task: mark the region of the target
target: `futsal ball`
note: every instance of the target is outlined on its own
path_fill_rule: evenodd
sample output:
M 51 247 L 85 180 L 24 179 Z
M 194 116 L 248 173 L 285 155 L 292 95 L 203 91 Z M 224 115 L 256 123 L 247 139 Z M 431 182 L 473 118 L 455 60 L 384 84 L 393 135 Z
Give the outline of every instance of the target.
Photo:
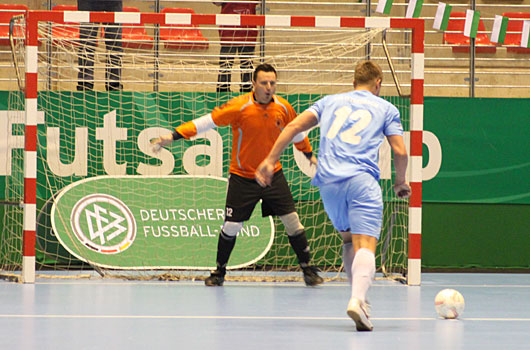
M 437 312 L 440 317 L 447 319 L 453 319 L 457 318 L 462 315 L 465 306 L 465 302 L 463 297 L 461 293 L 453 289 L 444 289 L 437 294 L 435 298 L 435 307 Z

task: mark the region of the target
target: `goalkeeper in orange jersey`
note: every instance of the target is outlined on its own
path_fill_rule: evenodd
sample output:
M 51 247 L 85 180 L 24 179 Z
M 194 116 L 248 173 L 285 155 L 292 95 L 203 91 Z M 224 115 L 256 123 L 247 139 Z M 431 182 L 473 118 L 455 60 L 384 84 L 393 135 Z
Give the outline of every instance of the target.
M 263 188 L 255 181 L 255 172 L 261 161 L 265 159 L 284 127 L 296 117 L 296 113 L 291 105 L 283 98 L 275 95 L 277 74 L 273 66 L 261 63 L 254 71 L 252 81 L 253 91 L 234 98 L 222 106 L 214 109 L 211 113 L 176 127 L 174 132 L 153 140 L 154 147 L 163 147 L 178 139 L 189 138 L 218 126 L 231 125 L 233 137 L 224 223 L 219 237 L 216 263 L 217 267 L 205 281 L 206 286 L 223 286 L 226 267 L 238 233 L 251 215 L 257 202 L 262 199 L 262 216 L 278 215 L 286 229 L 290 243 L 296 254 L 301 267 L 306 285 L 314 286 L 323 282 L 316 267 L 310 265 L 310 252 L 304 228 L 295 210 L 294 201 L 280 163 L 276 163 L 271 185 Z M 306 135 L 302 132 L 293 139 L 296 148 L 304 153 L 316 165 L 316 160 L 312 153 L 312 148 Z

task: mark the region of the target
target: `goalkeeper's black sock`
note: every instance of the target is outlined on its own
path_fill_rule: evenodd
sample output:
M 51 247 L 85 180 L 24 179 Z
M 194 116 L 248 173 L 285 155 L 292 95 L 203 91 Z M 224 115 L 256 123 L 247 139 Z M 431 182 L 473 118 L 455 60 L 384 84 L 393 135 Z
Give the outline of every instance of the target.
M 236 241 L 236 236 L 232 237 L 228 236 L 221 230 L 218 241 L 217 256 L 216 262 L 217 264 L 217 269 L 224 272 L 226 270 L 226 266 Z
M 300 233 L 296 234 L 292 236 L 288 236 L 291 245 L 296 254 L 301 267 L 303 268 L 308 266 L 310 261 L 310 250 L 306 236 L 305 230 L 300 230 Z

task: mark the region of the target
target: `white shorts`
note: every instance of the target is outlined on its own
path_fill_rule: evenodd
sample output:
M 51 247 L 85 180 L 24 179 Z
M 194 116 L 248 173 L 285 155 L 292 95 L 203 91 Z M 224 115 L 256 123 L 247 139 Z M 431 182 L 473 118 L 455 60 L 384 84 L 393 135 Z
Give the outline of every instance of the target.
M 320 192 L 323 202 L 325 210 L 336 229 L 340 231 L 351 231 L 352 234 L 360 234 L 372 236 L 379 239 L 381 230 L 383 211 L 383 205 L 382 194 L 380 186 L 373 176 L 367 173 L 360 173 L 343 181 L 326 184 L 320 186 Z

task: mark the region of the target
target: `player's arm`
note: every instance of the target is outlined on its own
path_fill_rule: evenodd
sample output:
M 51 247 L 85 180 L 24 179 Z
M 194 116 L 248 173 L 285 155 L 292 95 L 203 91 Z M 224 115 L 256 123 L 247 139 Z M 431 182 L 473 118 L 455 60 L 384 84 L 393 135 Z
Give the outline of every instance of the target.
M 208 114 L 181 125 L 175 128 L 175 130 L 171 133 L 166 134 L 152 140 L 151 143 L 156 152 L 161 148 L 170 144 L 174 141 L 183 138 L 189 139 L 189 138 L 207 131 L 216 127 L 217 126 L 212 118 L 211 114 Z
M 406 172 L 408 161 L 408 157 L 405 145 L 403 139 L 402 135 L 389 135 L 387 139 L 391 147 L 393 153 L 393 157 L 394 167 L 396 172 L 394 184 L 394 190 L 396 194 L 399 198 L 407 198 L 411 195 L 411 190 L 409 186 L 406 182 Z
M 302 113 L 285 127 L 279 136 L 268 155 L 259 165 L 256 171 L 256 181 L 262 186 L 270 185 L 275 166 L 284 150 L 292 141 L 294 137 L 298 134 L 308 130 L 319 123 L 313 112 L 307 110 Z

